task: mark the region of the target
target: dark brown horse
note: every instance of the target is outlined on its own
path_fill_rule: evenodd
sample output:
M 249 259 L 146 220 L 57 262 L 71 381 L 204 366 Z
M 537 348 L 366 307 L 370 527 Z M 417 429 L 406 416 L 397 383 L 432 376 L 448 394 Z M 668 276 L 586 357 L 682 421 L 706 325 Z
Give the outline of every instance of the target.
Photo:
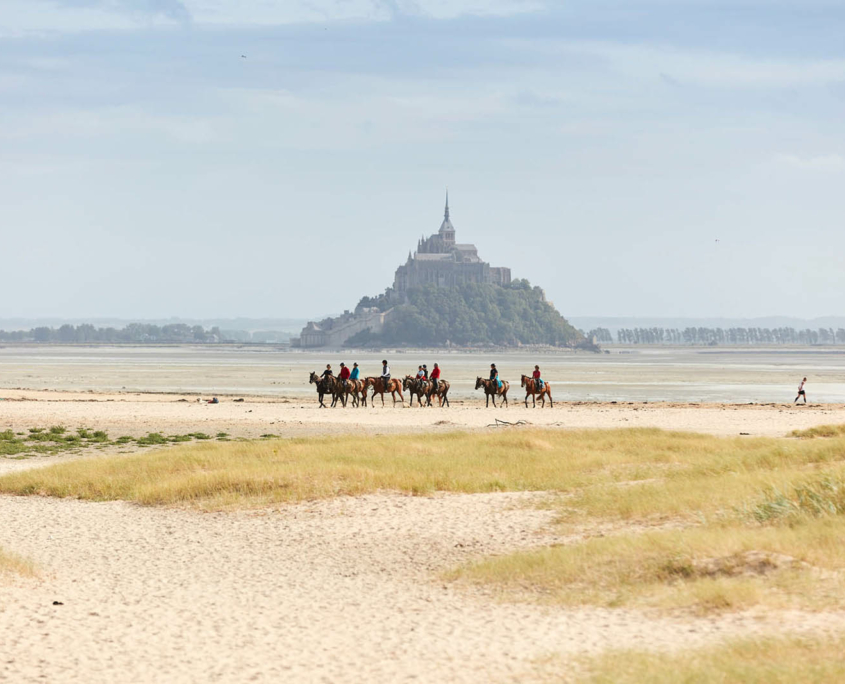
M 364 381 L 365 384 L 364 389 L 365 398 L 369 387 L 373 387 L 373 393 L 371 399 L 373 407 L 376 393 L 381 395 L 382 403 L 384 407 L 384 395 L 386 391 L 392 394 L 394 407 L 396 403 L 396 394 L 398 393 L 400 400 L 404 405 L 404 398 L 402 394 L 402 385 L 400 381 L 396 379 L 390 379 L 386 387 L 382 377 L 367 377 Z
M 438 380 L 436 387 L 432 386 L 432 391 L 428 394 L 429 407 L 431 404 L 432 397 L 437 397 L 440 403 L 440 407 L 443 407 L 445 401 L 446 406 L 450 406 L 448 398 L 448 394 L 450 387 L 450 382 L 443 380 Z
M 419 408 L 424 406 L 423 400 L 425 398 L 430 406 L 430 396 L 432 389 L 432 384 L 430 381 L 408 375 L 403 379 L 402 388 L 409 393 L 410 406 L 413 407 L 413 397 L 417 395 Z
M 529 396 L 531 396 L 534 408 L 536 405 L 535 395 L 539 395 L 542 402 L 542 407 L 545 407 L 545 396 L 548 395 L 550 405 L 553 409 L 553 403 L 550 388 L 550 384 L 544 381 L 542 389 L 538 389 L 536 381 L 533 377 L 522 375 L 521 378 L 521 386 L 526 389 L 525 405 L 527 408 L 527 400 Z
M 311 372 L 309 380 L 309 384 L 315 384 L 318 395 L 320 408 L 327 408 L 323 400 L 324 396 L 328 394 L 332 395 L 332 406 L 335 406 L 338 398 L 336 392 L 336 378 L 333 376 L 326 376 L 324 377 L 318 376 L 316 372 Z
M 481 377 L 477 377 L 477 381 L 475 387 L 476 390 L 483 387 L 487 401 L 486 406 L 489 407 L 491 397 L 495 408 L 496 406 L 496 396 L 500 395 L 505 405 L 508 405 L 507 394 L 510 384 L 506 381 L 501 381 L 501 386 L 494 380 L 485 379 Z

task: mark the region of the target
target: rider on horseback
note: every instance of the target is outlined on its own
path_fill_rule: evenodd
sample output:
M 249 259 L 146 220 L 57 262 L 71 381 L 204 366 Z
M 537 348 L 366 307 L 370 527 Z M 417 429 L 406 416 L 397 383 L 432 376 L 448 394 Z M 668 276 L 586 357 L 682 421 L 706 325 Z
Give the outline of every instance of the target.
M 358 380 L 359 378 L 359 370 L 357 362 L 353 364 L 353 368 L 350 375 L 350 379 L 353 380 Z
M 340 363 L 341 371 L 340 369 L 339 379 L 344 388 L 346 387 L 351 374 L 349 368 L 345 366 L 343 362 Z
M 533 374 L 533 378 L 535 382 L 536 387 L 538 391 L 542 391 L 544 383 L 541 377 L 541 373 L 539 367 L 539 365 L 535 365 L 535 368 Z
M 382 360 L 383 367 L 381 377 L 385 391 L 389 391 L 390 383 L 390 369 L 388 365 L 387 360 Z
M 418 368 L 418 372 L 416 376 L 416 380 L 421 380 L 425 378 L 425 373 L 421 364 Z
M 490 377 L 490 381 L 494 381 L 497 383 L 497 387 L 501 389 L 502 383 L 498 376 L 498 371 L 494 362 L 491 366 Z
M 321 374 L 321 378 L 334 377 L 333 372 L 330 364 L 328 364 L 325 371 Z
M 440 369 L 437 363 L 434 363 L 434 365 L 430 375 L 430 379 L 431 379 L 434 391 L 438 390 L 437 389 L 438 382 L 440 378 Z
M 423 377 L 424 381 L 429 379 L 429 375 L 426 363 L 422 365 L 423 375 L 424 373 Z

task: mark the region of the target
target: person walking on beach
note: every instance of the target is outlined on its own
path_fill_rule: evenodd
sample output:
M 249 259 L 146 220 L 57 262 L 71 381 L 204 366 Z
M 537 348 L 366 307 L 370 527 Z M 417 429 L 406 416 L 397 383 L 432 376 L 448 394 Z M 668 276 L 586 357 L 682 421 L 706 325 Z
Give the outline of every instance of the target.
M 803 397 L 805 405 L 807 401 L 806 393 L 804 389 L 807 379 L 805 376 L 799 385 L 798 390 L 798 394 L 795 399 L 794 403 L 798 403 L 799 398 Z

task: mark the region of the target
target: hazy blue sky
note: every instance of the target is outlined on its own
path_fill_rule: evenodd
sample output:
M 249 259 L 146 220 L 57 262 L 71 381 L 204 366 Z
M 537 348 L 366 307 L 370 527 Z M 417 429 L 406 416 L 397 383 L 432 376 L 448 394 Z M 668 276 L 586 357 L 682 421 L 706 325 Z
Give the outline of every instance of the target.
M 438 230 L 447 185 L 459 241 L 477 243 L 482 257 L 542 286 L 564 315 L 739 316 L 844 314 L 845 306 L 845 4 L 839 0 L 99 0 L 0 0 L 0 219 L 3 253 L 0 316 L 311 316 L 353 307 L 361 295 L 381 292 L 420 235 Z

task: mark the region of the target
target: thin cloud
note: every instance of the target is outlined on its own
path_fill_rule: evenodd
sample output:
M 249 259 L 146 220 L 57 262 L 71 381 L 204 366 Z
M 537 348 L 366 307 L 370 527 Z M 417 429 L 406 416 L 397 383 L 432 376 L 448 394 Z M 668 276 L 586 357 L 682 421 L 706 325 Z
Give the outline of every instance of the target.
M 831 154 L 808 157 L 803 157 L 796 155 L 783 154 L 777 156 L 775 160 L 778 165 L 785 166 L 802 171 L 815 172 L 841 172 L 845 171 L 845 157 L 838 154 Z

